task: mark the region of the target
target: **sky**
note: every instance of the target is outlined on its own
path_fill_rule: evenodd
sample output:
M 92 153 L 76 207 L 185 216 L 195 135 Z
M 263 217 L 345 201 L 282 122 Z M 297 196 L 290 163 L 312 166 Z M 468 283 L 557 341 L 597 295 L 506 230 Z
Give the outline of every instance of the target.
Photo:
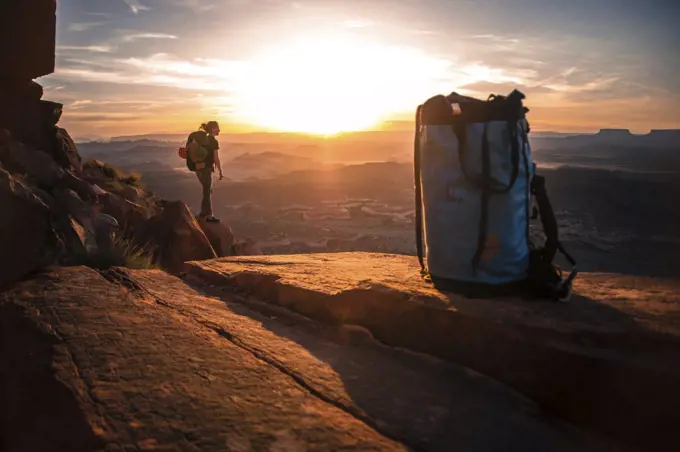
M 507 94 L 515 88 L 525 93 L 533 130 L 587 132 L 605 128 L 628 128 L 640 134 L 653 129 L 680 128 L 680 34 L 675 20 L 680 16 L 679 1 L 579 0 L 277 0 L 58 0 L 56 72 L 40 79 L 48 99 L 65 104 L 62 123 L 75 137 L 103 137 L 155 133 L 176 133 L 195 130 L 201 122 L 217 118 L 226 132 L 283 131 L 328 134 L 344 131 L 380 128 L 383 121 L 403 121 L 407 128 L 418 104 L 437 94 L 459 93 L 485 98 L 490 94 Z

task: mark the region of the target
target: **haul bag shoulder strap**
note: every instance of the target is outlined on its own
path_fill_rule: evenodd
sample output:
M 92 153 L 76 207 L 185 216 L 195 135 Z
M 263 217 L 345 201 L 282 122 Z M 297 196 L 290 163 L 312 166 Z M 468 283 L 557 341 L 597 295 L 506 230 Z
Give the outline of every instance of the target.
M 535 174 L 531 183 L 531 192 L 535 197 L 542 226 L 546 237 L 544 247 L 532 250 L 529 274 L 529 279 L 542 294 L 565 302 L 571 295 L 572 284 L 578 273 L 576 261 L 567 251 L 559 240 L 559 233 L 557 221 L 545 187 L 545 177 Z M 557 252 L 563 255 L 572 267 L 568 276 L 564 280 L 561 270 L 553 262 Z
M 414 173 L 415 195 L 415 217 L 416 239 L 416 246 L 418 259 L 421 267 L 421 273 L 425 273 L 425 268 L 423 244 L 423 206 L 422 197 L 421 174 L 421 149 L 420 140 L 423 105 L 417 107 L 415 122 L 414 155 Z

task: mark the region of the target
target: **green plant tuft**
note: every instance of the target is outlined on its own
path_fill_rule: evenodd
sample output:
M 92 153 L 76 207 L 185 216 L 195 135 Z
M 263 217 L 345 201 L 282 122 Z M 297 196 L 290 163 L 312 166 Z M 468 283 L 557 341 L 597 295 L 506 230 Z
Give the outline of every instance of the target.
M 99 249 L 96 253 L 83 257 L 83 262 L 78 263 L 99 270 L 107 269 L 113 267 L 123 267 L 131 269 L 161 269 L 153 260 L 152 253 L 142 248 L 135 246 L 130 240 L 123 237 L 117 237 L 109 249 Z
M 101 168 L 105 176 L 110 180 L 109 182 L 112 187 L 120 189 L 126 185 L 138 188 L 145 188 L 140 174 L 136 172 L 127 173 L 121 169 L 108 163 L 102 162 L 103 166 Z M 83 169 L 100 169 L 100 162 L 90 159 L 83 164 Z

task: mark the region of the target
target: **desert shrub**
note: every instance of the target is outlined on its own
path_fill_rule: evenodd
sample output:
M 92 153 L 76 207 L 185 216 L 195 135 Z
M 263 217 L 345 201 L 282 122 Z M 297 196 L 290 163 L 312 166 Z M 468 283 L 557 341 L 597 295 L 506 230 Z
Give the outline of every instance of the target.
M 142 183 L 141 180 L 141 176 L 139 173 L 133 172 L 119 179 L 120 182 L 125 184 L 139 188 L 144 188 Z
M 110 179 L 112 185 L 116 186 L 118 188 L 122 188 L 123 185 L 133 186 L 139 188 L 145 188 L 141 180 L 141 175 L 135 172 L 127 173 L 121 169 L 115 166 L 105 162 L 100 162 L 91 159 L 86 161 L 83 165 L 83 169 L 100 169 L 100 163 L 104 166 L 101 166 L 102 171 L 107 178 Z
M 106 249 L 99 249 L 95 254 L 91 254 L 82 258 L 83 261 L 78 263 L 96 269 L 106 269 L 112 267 L 123 267 L 131 269 L 159 269 L 158 265 L 154 263 L 152 253 L 147 250 L 134 245 L 129 239 L 122 237 L 117 237 L 110 248 Z

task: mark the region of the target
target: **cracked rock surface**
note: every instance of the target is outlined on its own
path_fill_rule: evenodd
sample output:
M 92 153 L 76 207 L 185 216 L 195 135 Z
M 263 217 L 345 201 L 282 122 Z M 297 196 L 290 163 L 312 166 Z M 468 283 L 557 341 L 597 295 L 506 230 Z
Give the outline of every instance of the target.
M 385 346 L 360 326 L 331 327 L 257 299 L 187 282 L 159 271 L 115 269 L 99 273 L 86 267 L 54 268 L 0 295 L 0 441 L 1 452 L 170 450 L 205 451 L 347 451 L 556 450 L 611 450 L 612 442 L 544 415 L 535 403 L 501 384 L 467 368 L 424 355 Z
M 667 445 L 675 440 L 677 415 L 680 404 L 680 368 L 677 357 L 680 352 L 680 284 L 673 280 L 612 274 L 580 274 L 575 282 L 575 294 L 569 303 L 556 303 L 537 300 L 527 301 L 514 298 L 470 299 L 438 291 L 420 277 L 418 260 L 411 256 L 355 252 L 349 253 L 239 257 L 187 263 L 185 280 L 241 292 L 340 329 L 348 325 L 355 336 L 358 328 L 384 344 L 429 354 L 468 367 L 506 384 L 540 404 L 544 409 L 570 422 L 647 450 L 667 450 Z

